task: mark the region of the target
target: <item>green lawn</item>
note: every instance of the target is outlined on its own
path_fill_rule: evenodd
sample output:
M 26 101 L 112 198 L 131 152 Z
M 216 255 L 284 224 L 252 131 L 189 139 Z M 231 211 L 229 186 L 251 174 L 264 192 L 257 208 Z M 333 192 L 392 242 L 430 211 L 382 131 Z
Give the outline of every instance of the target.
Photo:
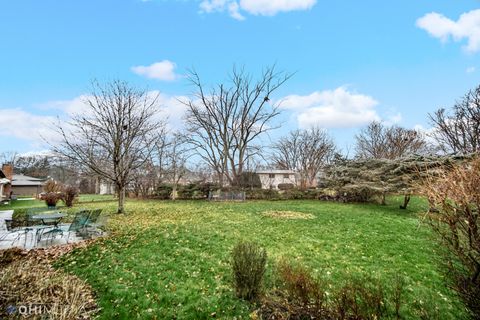
M 170 319 L 249 318 L 251 310 L 248 304 L 235 298 L 231 285 L 230 250 L 240 240 L 255 240 L 268 249 L 269 257 L 267 283 L 272 279 L 272 266 L 281 256 L 307 264 L 315 273 L 328 277 L 335 283 L 350 275 L 366 275 L 379 278 L 388 286 L 398 274 L 406 278 L 406 304 L 402 312 L 406 319 L 417 319 L 416 306 L 437 307 L 441 319 L 459 319 L 464 313 L 458 301 L 446 287 L 437 265 L 435 248 L 427 228 L 419 224 L 417 213 L 425 209 L 425 203 L 418 199 L 413 199 L 409 210 L 398 209 L 401 199 L 393 199 L 390 206 L 343 204 L 314 201 L 265 201 L 238 203 L 211 203 L 199 201 L 194 202 L 128 201 L 127 206 L 128 215 L 114 215 L 115 203 L 92 203 L 92 207 L 104 207 L 106 212 L 111 213 L 110 227 L 114 235 L 85 249 L 78 249 L 60 260 L 57 266 L 77 275 L 91 284 L 96 292 L 101 310 L 100 319 Z M 261 214 L 269 210 L 287 210 L 313 214 L 315 219 L 291 220 L 266 217 Z

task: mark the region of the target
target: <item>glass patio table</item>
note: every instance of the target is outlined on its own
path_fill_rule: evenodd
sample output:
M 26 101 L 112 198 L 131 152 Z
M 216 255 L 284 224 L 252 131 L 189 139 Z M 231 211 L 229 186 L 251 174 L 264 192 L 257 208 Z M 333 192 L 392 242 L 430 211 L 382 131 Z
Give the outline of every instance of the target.
M 50 214 L 42 214 L 34 215 L 30 218 L 33 220 L 40 220 L 44 225 L 52 223 L 55 227 L 58 227 L 58 223 L 60 222 L 62 218 L 66 216 L 66 214 L 62 213 L 54 213 Z

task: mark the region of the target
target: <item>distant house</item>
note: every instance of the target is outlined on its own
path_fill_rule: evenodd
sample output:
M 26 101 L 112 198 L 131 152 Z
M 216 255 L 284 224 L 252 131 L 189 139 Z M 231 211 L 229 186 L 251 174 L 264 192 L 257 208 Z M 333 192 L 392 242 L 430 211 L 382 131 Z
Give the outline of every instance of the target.
M 0 201 L 2 201 L 10 198 L 11 184 L 13 170 L 12 166 L 8 164 L 4 164 L 0 170 Z
M 43 185 L 46 179 L 41 179 L 28 176 L 21 174 L 13 174 L 12 183 L 12 190 L 14 195 L 19 196 L 28 196 L 37 197 L 42 191 Z
M 101 180 L 101 181 L 98 182 L 98 190 L 97 194 L 104 195 L 110 195 L 115 194 L 115 185 L 111 182 Z
M 283 184 L 292 184 L 296 186 L 297 182 L 296 181 L 296 172 L 291 170 L 261 170 L 256 172 L 260 179 L 262 185 L 262 189 L 278 189 L 278 185 Z

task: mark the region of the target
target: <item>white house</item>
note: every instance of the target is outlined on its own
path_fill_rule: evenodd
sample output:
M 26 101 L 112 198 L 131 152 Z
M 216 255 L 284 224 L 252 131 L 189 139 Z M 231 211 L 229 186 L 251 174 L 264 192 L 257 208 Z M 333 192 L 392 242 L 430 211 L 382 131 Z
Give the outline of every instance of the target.
M 297 185 L 296 178 L 296 172 L 291 170 L 261 170 L 256 172 L 260 179 L 262 185 L 262 189 L 278 189 L 278 185 L 283 184 L 292 184 L 295 186 Z

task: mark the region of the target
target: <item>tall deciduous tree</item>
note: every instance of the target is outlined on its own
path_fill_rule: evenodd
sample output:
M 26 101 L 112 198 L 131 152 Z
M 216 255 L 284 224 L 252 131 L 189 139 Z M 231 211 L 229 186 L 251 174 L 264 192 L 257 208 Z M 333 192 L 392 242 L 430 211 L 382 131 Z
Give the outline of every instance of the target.
M 273 129 L 271 121 L 279 114 L 278 104 L 271 104 L 270 95 L 289 79 L 291 75 L 276 71 L 275 67 L 270 67 L 265 69 L 256 81 L 242 69 L 233 69 L 230 84 L 220 84 L 208 91 L 200 80 L 200 76 L 193 70 L 190 74 L 189 79 L 196 89 L 195 97 L 188 101 L 183 101 L 187 107 L 186 121 L 190 142 L 197 150 L 202 159 L 215 171 L 221 184 L 227 182 L 231 184 L 241 175 L 248 160 L 257 155 L 261 149 L 257 143 L 259 138 L 266 132 Z
M 54 151 L 74 161 L 89 171 L 93 172 L 103 179 L 114 184 L 118 195 L 118 213 L 124 213 L 124 205 L 126 188 L 133 178 L 131 173 L 142 166 L 150 157 L 156 137 L 155 133 L 162 124 L 153 120 L 157 109 L 157 96 L 151 96 L 147 91 L 138 89 L 123 81 L 116 80 L 104 85 L 94 82 L 92 94 L 84 101 L 89 108 L 81 114 L 74 115 L 67 124 L 58 123 L 56 127 L 62 138 L 61 142 L 54 147 Z
M 428 115 L 434 128 L 432 136 L 438 143 L 441 149 L 445 152 L 451 152 L 461 154 L 480 153 L 480 85 L 478 87 L 468 92 L 461 100 L 454 104 L 451 114 L 442 108 L 433 113 Z
M 425 151 L 426 143 L 423 134 L 416 130 L 407 129 L 396 126 L 388 126 L 376 121 L 372 121 L 366 128 L 362 129 L 360 133 L 355 136 L 356 144 L 356 157 L 362 159 L 389 159 L 391 160 L 407 156 Z
M 289 135 L 282 138 L 273 145 L 273 160 L 275 165 L 281 169 L 294 170 L 300 174 L 300 186 L 304 188 L 316 186 L 316 178 L 322 167 L 326 165 L 332 158 L 335 152 L 336 148 L 332 139 L 325 130 L 317 127 L 308 129 L 292 131 Z

